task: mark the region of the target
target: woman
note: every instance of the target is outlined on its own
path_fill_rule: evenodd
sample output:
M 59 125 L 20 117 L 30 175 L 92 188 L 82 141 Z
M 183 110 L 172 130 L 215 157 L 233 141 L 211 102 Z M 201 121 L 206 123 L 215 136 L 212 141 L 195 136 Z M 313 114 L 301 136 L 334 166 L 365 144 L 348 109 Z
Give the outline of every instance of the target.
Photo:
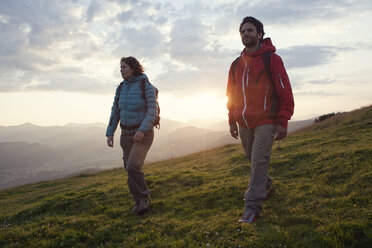
M 144 174 L 141 169 L 148 151 L 152 144 L 154 137 L 153 124 L 156 118 L 157 114 L 156 98 L 154 88 L 149 82 L 147 77 L 144 73 L 143 67 L 135 57 L 122 57 L 120 63 L 120 70 L 123 80 L 121 84 L 117 87 L 110 118 L 106 133 L 108 146 L 113 148 L 114 142 L 114 133 L 120 120 L 121 133 L 120 144 L 123 150 L 123 156 L 124 166 L 128 174 L 127 184 L 135 202 L 134 208 L 129 212 L 134 213 L 143 214 L 149 210 L 150 206 L 150 192 L 147 187 Z

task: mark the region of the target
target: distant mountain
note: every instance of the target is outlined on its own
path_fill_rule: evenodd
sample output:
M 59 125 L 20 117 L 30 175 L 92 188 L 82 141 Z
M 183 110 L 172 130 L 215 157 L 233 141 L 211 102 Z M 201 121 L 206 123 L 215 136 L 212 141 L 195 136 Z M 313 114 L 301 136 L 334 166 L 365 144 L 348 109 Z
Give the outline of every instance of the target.
M 309 120 L 295 121 L 289 121 L 288 126 L 288 133 L 291 133 L 303 128 L 310 126 L 314 123 L 314 119 L 307 119 Z
M 106 128 L 107 126 L 107 124 L 103 123 L 83 123 L 85 124 L 79 123 L 69 123 L 63 126 L 68 127 L 83 127 L 81 128 L 90 127 L 95 127 Z
M 122 166 L 122 152 L 120 146 L 120 127 L 115 133 L 114 148 L 109 148 L 106 143 L 105 131 L 106 125 L 102 123 L 82 124 L 70 123 L 64 126 L 51 126 L 47 127 L 37 126 L 29 123 L 15 126 L 0 126 L 0 149 L 1 165 L 0 188 L 9 187 L 32 182 L 62 177 L 88 170 L 99 170 Z M 239 143 L 239 139 L 233 139 L 229 133 L 227 121 L 211 124 L 209 128 L 201 128 L 173 120 L 161 119 L 160 130 L 155 129 L 155 139 L 146 159 L 147 162 L 156 161 L 177 157 L 200 151 L 203 151 L 226 144 Z M 289 127 L 299 128 L 311 123 L 305 120 L 304 122 L 290 122 Z M 203 122 L 205 127 L 207 122 Z
M 56 178 L 50 175 L 52 171 L 58 170 L 58 161 L 63 159 L 62 153 L 48 146 L 35 143 L 32 144 L 24 142 L 2 142 L 0 145 L 0 188 L 16 186 L 22 184 L 36 182 L 42 180 Z M 46 170 L 50 173 L 45 174 Z
M 186 127 L 182 127 L 170 133 L 169 136 L 173 138 L 180 139 L 187 138 L 191 136 L 205 135 L 205 134 L 209 133 L 214 132 L 214 130 L 202 128 L 200 128 L 193 126 L 184 126 Z
M 220 120 L 206 119 L 202 119 L 198 118 L 200 119 L 191 119 L 186 122 L 187 125 L 190 126 L 194 126 L 200 128 L 216 130 L 217 129 L 213 128 L 212 127 L 215 123 L 219 123 L 221 122 Z M 227 120 L 222 122 L 225 124 L 227 123 Z
M 169 136 L 170 133 L 180 128 L 187 126 L 188 125 L 182 122 L 166 119 L 162 118 L 160 121 L 160 129 L 155 129 L 155 140 L 158 139 L 162 139 L 165 137 Z
M 32 144 L 24 142 L 4 142 L 0 144 L 0 158 L 1 156 L 0 165 L 0 169 L 2 170 L 17 169 L 21 170 L 25 169 L 33 170 L 43 166 L 52 162 L 52 159 L 59 155 L 57 151 L 52 148 L 48 146 L 35 143 Z M 23 164 L 27 164 L 27 167 L 20 166 Z
M 188 126 L 188 127 L 181 128 L 173 132 L 167 137 L 163 139 L 155 140 L 153 145 L 149 152 L 148 157 L 148 161 L 156 161 L 164 159 L 177 157 L 197 152 L 206 150 L 227 144 L 239 143 L 240 141 L 231 137 L 229 133 L 225 132 L 217 132 L 212 130 L 206 129 L 202 129 Z

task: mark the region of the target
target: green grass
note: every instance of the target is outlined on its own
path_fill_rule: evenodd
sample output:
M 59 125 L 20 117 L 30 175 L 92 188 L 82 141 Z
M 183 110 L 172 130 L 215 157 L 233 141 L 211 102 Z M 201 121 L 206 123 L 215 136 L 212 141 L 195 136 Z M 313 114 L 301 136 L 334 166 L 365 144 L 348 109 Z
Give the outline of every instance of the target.
M 247 186 L 249 177 L 249 167 L 240 145 L 230 145 L 180 158 L 145 165 L 144 169 L 148 185 L 152 192 L 152 210 L 145 217 L 128 213 L 133 204 L 126 185 L 126 172 L 121 168 L 88 175 L 83 175 L 72 178 L 39 183 L 0 191 L 0 247 L 372 247 L 372 106 L 348 113 L 341 114 L 293 134 L 274 145 L 270 173 L 274 180 L 275 194 L 263 205 L 263 213 L 255 224 L 241 224 L 237 221 L 242 214 L 243 204 L 243 194 Z

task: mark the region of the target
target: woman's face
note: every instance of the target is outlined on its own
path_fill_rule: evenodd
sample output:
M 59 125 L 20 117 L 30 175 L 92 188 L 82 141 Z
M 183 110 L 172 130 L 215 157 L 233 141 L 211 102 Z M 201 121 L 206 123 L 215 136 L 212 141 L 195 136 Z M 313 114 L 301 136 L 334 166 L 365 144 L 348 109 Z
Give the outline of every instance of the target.
M 127 80 L 132 78 L 133 76 L 133 71 L 131 67 L 123 61 L 120 64 L 120 71 L 123 79 L 127 79 Z

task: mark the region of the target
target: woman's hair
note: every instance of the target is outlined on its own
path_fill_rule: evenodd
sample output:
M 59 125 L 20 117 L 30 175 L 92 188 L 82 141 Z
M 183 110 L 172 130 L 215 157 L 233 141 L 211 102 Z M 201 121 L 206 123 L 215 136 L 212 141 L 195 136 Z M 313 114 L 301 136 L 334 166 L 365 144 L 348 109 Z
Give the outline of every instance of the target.
M 140 75 L 143 74 L 144 70 L 142 66 L 136 58 L 130 56 L 128 57 L 122 57 L 120 61 L 120 63 L 123 62 L 130 66 L 130 67 L 133 71 L 133 76 L 135 76 L 135 77 Z

